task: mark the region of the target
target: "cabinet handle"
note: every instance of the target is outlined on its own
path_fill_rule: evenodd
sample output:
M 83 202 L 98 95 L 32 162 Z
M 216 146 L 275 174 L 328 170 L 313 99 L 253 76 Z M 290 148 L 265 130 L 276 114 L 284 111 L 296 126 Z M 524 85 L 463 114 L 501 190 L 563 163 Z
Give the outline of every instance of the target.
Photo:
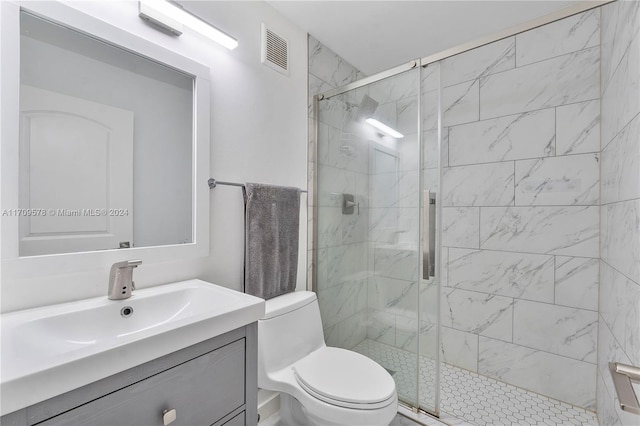
M 168 409 L 163 411 L 163 424 L 166 426 L 172 423 L 176 420 L 177 416 L 176 410 L 174 409 Z

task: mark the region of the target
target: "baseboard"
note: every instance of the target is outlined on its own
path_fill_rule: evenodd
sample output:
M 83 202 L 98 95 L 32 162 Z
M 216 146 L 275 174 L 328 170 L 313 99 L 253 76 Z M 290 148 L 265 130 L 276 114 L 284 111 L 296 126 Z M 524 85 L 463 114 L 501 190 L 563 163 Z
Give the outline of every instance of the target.
M 268 418 L 272 415 L 276 413 L 280 410 L 280 393 L 278 392 L 271 391 L 259 389 L 258 394 L 258 413 L 260 421 L 262 421 Z

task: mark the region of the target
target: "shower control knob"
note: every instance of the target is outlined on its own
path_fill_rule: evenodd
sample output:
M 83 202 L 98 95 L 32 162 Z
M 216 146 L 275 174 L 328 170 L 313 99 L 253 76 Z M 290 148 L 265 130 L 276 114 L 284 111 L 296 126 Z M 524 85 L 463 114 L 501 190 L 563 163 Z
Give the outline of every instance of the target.
M 166 426 L 172 423 L 176 420 L 177 416 L 177 413 L 175 409 L 168 409 L 163 411 L 163 424 Z

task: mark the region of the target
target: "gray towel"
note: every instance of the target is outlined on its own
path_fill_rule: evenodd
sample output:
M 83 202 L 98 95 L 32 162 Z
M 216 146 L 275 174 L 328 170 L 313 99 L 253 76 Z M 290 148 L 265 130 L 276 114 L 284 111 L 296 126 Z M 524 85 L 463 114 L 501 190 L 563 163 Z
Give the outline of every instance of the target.
M 245 293 L 266 299 L 272 298 L 295 290 L 297 273 L 299 225 L 300 192 L 299 188 L 283 187 L 252 183 L 246 183 L 243 190 L 245 199 Z

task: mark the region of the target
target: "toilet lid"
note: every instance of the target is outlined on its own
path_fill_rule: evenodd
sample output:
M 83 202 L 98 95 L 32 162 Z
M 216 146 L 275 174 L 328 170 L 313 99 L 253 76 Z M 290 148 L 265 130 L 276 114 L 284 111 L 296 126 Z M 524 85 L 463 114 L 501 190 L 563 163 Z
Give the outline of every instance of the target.
M 394 397 L 396 390 L 394 381 L 390 374 L 378 364 L 369 358 L 355 352 L 337 348 L 324 347 L 317 350 L 293 365 L 295 376 L 298 382 L 307 392 L 324 401 L 337 405 L 355 408 L 376 408 L 387 405 L 389 399 Z M 370 407 L 360 407 L 366 404 Z

